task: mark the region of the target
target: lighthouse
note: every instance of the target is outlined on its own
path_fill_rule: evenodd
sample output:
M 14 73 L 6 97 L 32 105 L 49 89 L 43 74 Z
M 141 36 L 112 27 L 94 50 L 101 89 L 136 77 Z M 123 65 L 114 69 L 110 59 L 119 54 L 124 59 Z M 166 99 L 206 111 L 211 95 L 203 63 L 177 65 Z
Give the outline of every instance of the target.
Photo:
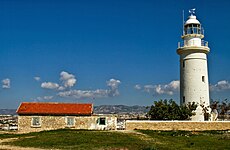
M 192 116 L 192 121 L 204 121 L 204 109 L 209 107 L 210 104 L 209 99 L 209 88 L 208 75 L 207 54 L 209 53 L 210 49 L 207 42 L 203 40 L 204 36 L 204 31 L 200 23 L 197 19 L 195 13 L 195 9 L 189 10 L 190 15 L 187 20 L 188 21 L 183 22 L 183 33 L 181 37 L 183 41 L 178 43 L 177 55 L 180 55 L 180 101 L 181 105 L 186 105 L 190 102 L 194 102 L 199 105 L 195 111 L 194 111 L 196 115 Z

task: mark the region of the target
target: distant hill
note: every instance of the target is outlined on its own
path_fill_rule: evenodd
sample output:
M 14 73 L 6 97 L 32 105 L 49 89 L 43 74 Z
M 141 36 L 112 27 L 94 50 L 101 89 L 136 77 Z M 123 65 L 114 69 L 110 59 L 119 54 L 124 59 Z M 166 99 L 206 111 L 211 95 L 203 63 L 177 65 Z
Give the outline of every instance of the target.
M 17 113 L 16 114 L 16 109 L 0 109 L 0 115 L 16 115 Z
M 136 105 L 134 106 L 118 105 L 101 105 L 99 106 L 95 106 L 94 109 L 94 113 L 99 114 L 140 114 L 147 113 L 149 109 L 145 109 L 147 108 L 144 106 L 140 106 Z
M 145 109 L 147 108 L 144 106 L 140 106 L 136 105 L 134 106 L 118 105 L 102 105 L 98 106 L 94 106 L 94 113 L 97 114 L 140 114 L 147 113 L 149 109 Z M 16 115 L 16 109 L 0 109 L 0 115 Z

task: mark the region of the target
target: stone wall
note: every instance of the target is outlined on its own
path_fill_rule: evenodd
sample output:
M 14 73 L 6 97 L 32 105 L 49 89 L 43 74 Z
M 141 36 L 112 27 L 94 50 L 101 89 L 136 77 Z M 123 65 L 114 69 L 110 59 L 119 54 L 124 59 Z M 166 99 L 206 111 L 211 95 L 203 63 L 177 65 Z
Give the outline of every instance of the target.
M 206 121 L 202 122 L 188 121 L 141 121 L 127 120 L 126 123 L 126 130 L 142 129 L 145 130 L 180 130 L 195 131 L 214 130 L 230 130 L 230 121 Z
M 19 115 L 18 118 L 18 131 L 21 132 L 25 133 L 28 132 L 37 132 L 45 130 L 53 130 L 65 128 L 82 129 L 86 129 L 105 130 L 115 130 L 116 128 L 117 122 L 117 118 L 113 116 L 32 116 L 28 115 L 28 116 Z M 39 117 L 40 121 L 40 125 L 35 126 L 33 125 L 32 124 L 32 118 L 34 117 Z M 74 125 L 72 126 L 67 126 L 67 117 L 75 118 L 74 119 Z M 102 125 L 98 123 L 98 119 L 100 118 L 102 117 L 106 118 L 106 124 L 104 125 Z

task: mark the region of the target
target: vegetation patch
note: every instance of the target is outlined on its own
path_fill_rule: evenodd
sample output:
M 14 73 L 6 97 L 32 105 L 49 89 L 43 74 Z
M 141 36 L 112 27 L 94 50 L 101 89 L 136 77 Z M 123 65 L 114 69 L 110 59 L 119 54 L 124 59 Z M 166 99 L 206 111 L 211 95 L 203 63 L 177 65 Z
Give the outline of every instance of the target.
M 186 104 L 188 105 L 183 105 L 179 106 L 174 100 L 170 99 L 169 101 L 165 99 L 166 100 L 154 101 L 154 104 L 151 106 L 149 111 L 147 115 L 151 120 L 190 120 L 190 117 L 195 114 L 192 112 L 196 109 L 198 105 L 194 102 Z
M 158 149 L 162 150 L 175 149 L 194 149 L 198 150 L 209 149 L 229 149 L 230 145 L 230 133 L 226 131 L 207 131 L 203 132 L 193 131 L 157 131 L 147 130 L 125 131 L 105 131 L 83 130 L 79 130 L 64 129 L 60 130 L 46 131 L 41 132 L 24 134 L 0 134 L 0 139 L 5 139 L 16 138 L 15 140 L 5 143 L 1 143 L 15 146 L 26 147 L 31 147 L 47 149 L 67 149 L 90 150 L 109 150 L 114 149 L 137 150 L 153 150 Z
M 84 150 L 103 149 L 112 149 L 116 148 L 123 149 L 131 149 L 136 150 L 148 148 L 148 144 L 145 140 L 140 140 L 137 136 L 130 134 L 123 133 L 119 132 L 99 131 L 79 130 L 64 129 L 66 130 L 45 131 L 43 132 L 26 134 L 22 135 L 22 137 L 15 141 L 7 143 L 6 144 L 23 147 L 32 147 L 52 149 L 80 149 Z
M 230 139 L 227 138 L 230 136 L 230 133 L 229 133 L 225 131 L 206 131 L 202 132 L 178 131 L 162 131 L 142 130 L 137 131 L 140 132 L 149 136 L 161 142 L 156 142 L 155 144 L 155 148 L 160 149 L 194 149 L 199 150 L 208 149 L 212 150 L 221 149 L 229 149 L 230 145 Z

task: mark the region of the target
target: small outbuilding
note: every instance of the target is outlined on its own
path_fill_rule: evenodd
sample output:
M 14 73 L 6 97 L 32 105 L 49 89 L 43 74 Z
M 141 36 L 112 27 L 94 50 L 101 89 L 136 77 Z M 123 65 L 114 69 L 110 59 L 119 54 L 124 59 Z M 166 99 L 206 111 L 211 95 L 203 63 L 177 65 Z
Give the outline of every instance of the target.
M 80 129 L 103 130 L 115 130 L 117 125 L 117 117 L 110 115 L 97 115 L 93 114 L 93 104 L 66 103 L 34 102 L 22 102 L 17 110 L 18 118 L 18 128 L 19 132 L 36 132 L 46 130 L 52 130 L 66 128 Z

